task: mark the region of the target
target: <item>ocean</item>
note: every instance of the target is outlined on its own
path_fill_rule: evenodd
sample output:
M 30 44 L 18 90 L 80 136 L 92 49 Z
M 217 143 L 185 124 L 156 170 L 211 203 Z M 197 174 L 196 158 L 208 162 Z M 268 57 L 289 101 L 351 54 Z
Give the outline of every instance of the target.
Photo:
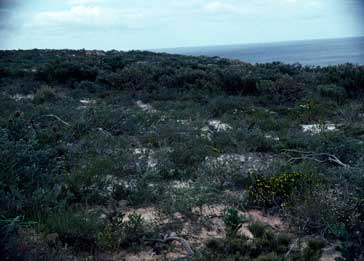
M 350 63 L 364 65 L 364 37 L 357 37 L 353 38 L 330 39 L 320 40 L 309 40 L 289 42 L 268 43 L 235 45 L 217 46 L 198 47 L 178 48 L 158 50 L 158 51 L 168 53 L 199 56 L 217 56 L 232 59 L 237 59 L 245 62 L 254 63 L 265 63 L 277 61 L 290 64 L 299 63 L 303 65 L 324 66 L 334 65 L 346 63 Z

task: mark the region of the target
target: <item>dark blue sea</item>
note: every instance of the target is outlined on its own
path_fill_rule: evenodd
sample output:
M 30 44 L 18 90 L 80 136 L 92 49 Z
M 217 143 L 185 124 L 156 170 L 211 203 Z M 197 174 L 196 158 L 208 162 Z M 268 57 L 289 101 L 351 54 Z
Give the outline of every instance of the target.
M 159 50 L 159 51 L 176 54 L 200 56 L 216 56 L 233 59 L 237 59 L 246 62 L 253 63 L 264 63 L 278 61 L 291 64 L 295 63 L 299 63 L 303 65 L 313 65 L 324 66 L 341 64 L 346 63 L 350 63 L 364 65 L 364 37 L 356 37 L 354 38 L 331 39 L 323 40 L 311 40 L 288 42 L 253 44 L 216 46 L 202 47 L 180 48 Z

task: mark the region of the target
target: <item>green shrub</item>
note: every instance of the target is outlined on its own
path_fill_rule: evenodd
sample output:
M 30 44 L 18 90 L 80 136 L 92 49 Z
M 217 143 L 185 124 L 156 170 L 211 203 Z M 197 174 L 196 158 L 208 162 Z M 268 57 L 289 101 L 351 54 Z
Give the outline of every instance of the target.
M 15 115 L 8 123 L 6 128 L 0 128 L 0 202 L 1 208 L 0 213 L 9 217 L 13 217 L 25 213 L 30 214 L 40 211 L 46 211 L 59 203 L 60 189 L 59 181 L 60 177 L 64 170 L 62 164 L 56 161 L 57 153 L 52 143 L 46 144 L 42 144 L 32 128 L 29 127 L 29 123 L 24 119 L 22 115 Z
M 251 233 L 252 231 L 253 236 L 257 238 L 262 238 L 265 234 L 267 230 L 268 226 L 262 223 L 256 222 L 257 223 L 250 224 L 248 227 L 250 231 Z
M 100 93 L 100 92 L 105 90 L 104 86 L 101 85 L 91 81 L 81 81 L 77 86 L 77 87 L 75 88 L 80 89 L 84 91 L 87 91 L 91 93 Z
M 248 221 L 243 217 L 238 214 L 238 210 L 233 208 L 229 208 L 227 211 L 227 213 L 224 217 L 224 222 L 226 226 L 227 230 L 227 234 L 231 236 L 235 234 L 244 222 Z
M 56 100 L 57 96 L 57 95 L 54 89 L 48 86 L 42 86 L 41 88 L 37 90 L 34 96 L 34 102 L 37 104 L 41 104 L 47 102 L 53 102 Z
M 162 184 L 155 184 L 155 186 L 149 186 L 150 182 L 147 176 L 143 176 L 137 178 L 133 180 L 128 183 L 128 187 L 123 186 L 119 186 L 115 189 L 119 190 L 114 192 L 114 196 L 118 195 L 118 199 L 126 199 L 129 205 L 136 206 L 149 203 L 154 203 L 164 196 L 166 189 Z
M 27 254 L 19 248 L 19 241 L 24 239 L 19 238 L 19 229 L 27 228 L 34 224 L 33 222 L 25 221 L 23 217 L 19 216 L 12 218 L 8 219 L 3 216 L 0 216 L 0 259 L 5 260 L 22 260 L 27 258 Z
M 259 82 L 258 86 L 259 94 L 265 98 L 261 101 L 265 104 L 279 104 L 277 105 L 291 104 L 299 100 L 302 96 L 304 88 L 303 84 L 296 81 L 292 76 L 287 75 L 283 75 L 274 81 L 268 80 L 263 80 Z
M 116 217 L 100 231 L 97 235 L 97 243 L 100 248 L 106 250 L 116 250 L 120 247 L 129 247 L 134 244 L 140 244 L 143 240 L 143 238 L 146 234 L 146 229 L 144 224 L 144 220 L 142 216 L 136 213 L 129 214 L 127 221 L 123 221 L 124 215 L 120 214 Z
M 225 70 L 221 73 L 222 89 L 224 91 L 229 95 L 255 95 L 258 93 L 257 88 L 257 81 L 256 79 L 252 77 L 246 76 L 241 68 L 236 67 L 228 70 Z
M 212 114 L 213 117 L 220 117 L 226 113 L 232 113 L 236 110 L 238 110 L 242 109 L 242 105 L 243 105 L 240 98 L 239 97 L 229 96 L 228 97 L 224 96 L 219 96 L 215 98 L 212 98 L 210 102 L 209 103 L 209 110 Z
M 227 159 L 219 160 L 219 158 L 212 158 L 201 164 L 198 170 L 199 175 L 199 179 L 206 184 L 209 184 L 217 189 L 222 190 L 225 188 L 230 187 L 230 188 L 239 183 L 246 181 L 246 176 L 241 170 L 242 163 L 233 158 L 231 159 Z
M 110 159 L 101 157 L 93 160 L 86 166 L 72 173 L 66 174 L 65 185 L 65 193 L 67 193 L 68 200 L 73 203 L 78 202 L 92 203 L 99 202 L 103 202 L 107 197 L 107 187 L 109 184 L 109 180 L 107 179 L 107 175 L 110 175 L 112 165 Z
M 322 97 L 329 98 L 335 100 L 336 102 L 340 102 L 344 100 L 347 96 L 347 94 L 345 88 L 342 87 L 335 84 L 329 84 L 325 85 L 321 85 L 317 86 L 317 89 L 319 93 Z
M 317 261 L 320 259 L 322 252 L 322 248 L 324 248 L 326 244 L 325 243 L 324 241 L 320 240 L 310 240 L 307 245 L 304 249 L 302 255 L 302 260 L 307 261 Z
M 76 211 L 73 209 L 69 209 L 65 210 L 57 210 L 51 213 L 44 217 L 40 217 L 38 224 L 38 230 L 46 234 L 57 233 L 61 242 L 68 245 L 73 247 L 77 250 L 84 250 L 91 251 L 96 249 L 96 236 L 103 226 L 103 224 L 100 220 L 95 214 Z
M 204 204 L 212 204 L 218 202 L 218 200 L 215 196 L 215 191 L 210 189 L 208 186 L 204 186 L 201 184 L 196 184 L 190 188 L 181 188 L 175 189 L 164 194 L 162 198 L 161 207 L 163 211 L 169 214 L 173 214 L 177 212 L 187 216 L 193 216 L 193 208 L 197 207 L 201 210 Z
M 353 216 L 357 217 L 358 213 L 356 209 L 357 205 L 353 202 L 349 191 L 342 190 L 339 188 L 328 188 L 321 185 L 315 188 L 308 190 L 304 193 L 294 194 L 287 203 L 284 209 L 289 220 L 295 227 L 305 229 L 300 233 L 311 234 L 320 234 L 327 237 L 334 237 L 345 241 L 348 240 L 349 231 L 351 230 L 352 225 L 357 223 L 359 221 Z
M 95 81 L 97 76 L 97 69 L 87 64 L 83 64 L 77 61 L 70 61 L 64 60 L 60 62 L 48 62 L 41 68 L 36 72 L 35 77 L 38 80 L 49 82 L 57 82 L 64 83 L 69 82 L 86 80 L 91 81 Z
M 243 236 L 238 236 L 237 234 L 233 234 L 225 239 L 213 239 L 208 241 L 206 245 L 208 252 L 206 255 L 211 260 L 284 260 L 284 256 L 287 252 L 291 241 L 289 237 L 283 234 L 274 234 L 272 230 L 265 225 L 259 223 L 257 224 L 254 223 L 248 226 L 255 237 L 252 239 L 248 239 Z

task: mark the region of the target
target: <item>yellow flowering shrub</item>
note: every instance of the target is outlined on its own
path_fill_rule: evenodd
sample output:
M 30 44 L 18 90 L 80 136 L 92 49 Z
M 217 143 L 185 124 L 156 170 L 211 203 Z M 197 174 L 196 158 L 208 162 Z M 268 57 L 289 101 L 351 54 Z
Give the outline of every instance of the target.
M 274 176 L 270 177 L 266 177 L 261 175 L 255 175 L 253 178 L 253 184 L 249 188 L 249 194 L 250 198 L 254 204 L 261 206 L 269 207 L 276 206 L 281 206 L 288 198 L 293 192 L 300 188 L 308 184 L 313 184 L 313 179 L 311 175 L 303 174 L 294 172 L 292 173 L 284 173 Z

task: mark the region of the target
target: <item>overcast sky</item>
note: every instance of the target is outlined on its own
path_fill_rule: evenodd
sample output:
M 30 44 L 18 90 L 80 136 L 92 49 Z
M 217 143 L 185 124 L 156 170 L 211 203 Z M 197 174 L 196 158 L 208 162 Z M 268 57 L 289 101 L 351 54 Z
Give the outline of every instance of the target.
M 215 45 L 327 38 L 337 38 L 364 35 L 364 0 L 178 0 L 0 0 L 0 49 L 54 48 L 59 49 L 67 48 L 78 49 L 115 49 L 120 50 Z

